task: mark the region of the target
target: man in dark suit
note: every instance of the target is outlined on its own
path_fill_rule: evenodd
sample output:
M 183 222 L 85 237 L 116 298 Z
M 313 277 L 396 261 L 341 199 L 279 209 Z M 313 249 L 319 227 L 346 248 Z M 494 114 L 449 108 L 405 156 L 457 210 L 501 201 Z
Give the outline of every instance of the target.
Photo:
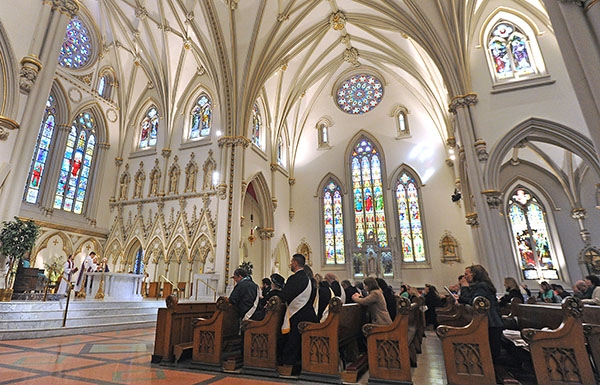
M 313 282 L 309 279 L 304 270 L 305 262 L 305 257 L 301 254 L 294 254 L 291 261 L 291 269 L 293 273 L 288 279 L 280 295 L 282 299 L 288 306 L 284 321 L 282 328 L 282 332 L 287 339 L 280 355 L 282 365 L 295 365 L 301 358 L 301 335 L 298 329 L 298 324 L 303 321 L 314 322 L 319 322 L 314 311 L 313 304 L 316 294 L 316 290 Z

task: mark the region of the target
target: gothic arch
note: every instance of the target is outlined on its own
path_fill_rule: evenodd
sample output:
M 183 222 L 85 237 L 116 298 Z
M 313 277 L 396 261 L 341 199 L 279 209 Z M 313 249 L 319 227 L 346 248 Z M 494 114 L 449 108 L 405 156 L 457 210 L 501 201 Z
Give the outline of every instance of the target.
M 165 245 L 160 237 L 154 237 L 148 244 L 145 254 L 144 259 L 144 264 L 147 265 L 151 262 L 156 265 L 160 260 L 166 261 L 165 252 Z
M 321 180 L 318 186 L 317 190 L 315 194 L 316 197 L 322 197 L 323 195 L 323 190 L 327 184 L 330 180 L 333 180 L 336 185 L 340 187 L 341 191 L 344 196 L 348 193 L 346 187 L 342 181 L 334 174 L 330 172 L 328 172 Z
M 387 176 L 386 158 L 383 147 L 375 137 L 370 133 L 366 130 L 362 129 L 355 134 L 348 142 L 345 153 L 344 164 L 345 164 L 346 180 L 351 181 L 352 179 L 351 170 L 351 160 L 352 152 L 358 141 L 363 138 L 369 140 L 378 150 L 380 156 L 380 160 L 382 179 L 382 183 L 387 183 L 386 175 Z M 383 185 L 384 190 L 390 187 Z
M 484 172 L 484 179 L 486 186 L 486 190 L 491 190 L 500 191 L 499 172 L 505 157 L 516 146 L 521 142 L 528 141 L 535 141 L 554 145 L 572 152 L 587 162 L 594 170 L 599 177 L 600 175 L 600 162 L 592 142 L 589 138 L 585 137 L 576 131 L 562 124 L 539 118 L 530 118 L 520 123 L 507 133 L 503 138 L 499 140 L 491 151 Z
M 18 67 L 10 41 L 1 22 L 0 25 L 0 95 L 18 95 L 19 93 L 17 71 L 12 70 Z M 0 100 L 0 116 L 9 117 L 7 118 L 15 117 L 17 113 L 19 97 L 2 97 Z
M 419 173 L 413 168 L 405 163 L 402 164 L 395 168 L 388 178 L 388 189 L 391 189 L 395 182 L 401 175 L 405 171 L 415 178 L 415 182 L 416 181 L 420 187 L 426 186 L 425 185 L 420 177 Z
M 123 247 L 120 241 L 116 239 L 113 239 L 109 244 L 105 251 L 105 256 L 109 262 L 113 263 L 113 266 L 117 264 L 120 256 L 123 255 Z
M 252 184 L 257 197 L 255 197 L 260 208 L 260 218 L 259 223 L 262 223 L 264 228 L 273 229 L 274 225 L 274 221 L 273 214 L 275 210 L 271 197 L 269 186 L 261 171 L 250 178 L 242 195 L 245 198 L 248 191 L 248 186 Z

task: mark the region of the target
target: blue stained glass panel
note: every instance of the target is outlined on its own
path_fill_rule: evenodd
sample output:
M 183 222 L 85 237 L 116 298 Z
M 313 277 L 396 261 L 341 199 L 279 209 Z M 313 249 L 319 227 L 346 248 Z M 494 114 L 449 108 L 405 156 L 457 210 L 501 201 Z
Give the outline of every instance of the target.
M 83 67 L 90 61 L 92 49 L 88 29 L 81 20 L 76 17 L 71 20 L 67 26 L 67 30 L 64 37 L 59 56 L 59 65 L 67 68 L 71 68 L 75 69 Z
M 340 187 L 336 185 L 333 181 L 330 181 L 324 189 L 323 202 L 324 235 L 325 251 L 325 264 L 345 264 L 345 259 L 343 224 L 343 214 L 342 199 Z
M 337 106 L 343 111 L 350 114 L 362 114 L 370 111 L 376 107 L 380 102 L 383 96 L 383 86 L 380 80 L 372 75 L 364 74 L 360 74 L 351 77 L 341 84 L 337 91 Z
M 195 139 L 201 137 L 206 137 L 210 134 L 212 115 L 212 103 L 209 97 L 203 92 L 198 99 L 192 111 L 192 123 L 189 136 L 189 139 Z

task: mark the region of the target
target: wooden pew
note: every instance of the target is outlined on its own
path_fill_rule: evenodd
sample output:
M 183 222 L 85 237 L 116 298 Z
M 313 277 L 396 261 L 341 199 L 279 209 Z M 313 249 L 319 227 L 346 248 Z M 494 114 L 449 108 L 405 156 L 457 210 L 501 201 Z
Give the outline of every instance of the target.
M 242 372 L 249 374 L 254 374 L 272 376 L 277 376 L 277 347 L 278 337 L 281 333 L 281 326 L 286 307 L 279 297 L 275 296 L 270 298 L 266 305 L 266 311 L 264 319 L 260 321 L 247 320 L 243 321 L 241 327 L 244 333 L 243 366 Z
M 193 337 L 192 320 L 199 317 L 210 317 L 216 310 L 216 304 L 195 302 L 191 303 L 179 303 L 177 297 L 172 295 L 166 298 L 166 308 L 159 308 L 157 317 L 156 330 L 154 345 L 154 350 L 151 363 L 168 363 L 180 360 L 182 352 L 175 352 L 177 346 L 182 347 L 186 345 L 192 346 Z
M 586 349 L 582 323 L 583 307 L 582 301 L 574 297 L 568 297 L 563 300 L 561 308 L 563 317 L 562 322 L 556 330 L 542 330 L 530 328 L 524 328 L 521 333 L 524 338 L 528 343 L 537 379 L 539 385 L 550 385 L 595 384 L 595 379 L 591 366 L 589 356 Z
M 446 306 L 440 309 L 440 311 L 436 310 L 438 324 L 441 325 L 459 327 L 468 325 L 471 321 L 473 316 L 472 311 L 472 307 L 468 305 L 458 304 L 454 301 L 448 300 Z
M 413 342 L 418 336 L 418 324 L 421 320 L 417 313 L 422 313 L 418 303 L 411 303 L 409 299 L 399 297 L 397 301 L 397 315 L 392 324 L 383 326 L 371 324 L 364 325 L 362 329 L 364 334 L 367 338 L 369 377 L 368 384 L 412 384 L 411 377 L 411 355 L 416 360 L 416 350 Z M 410 352 L 412 346 L 413 352 Z
M 356 376 L 366 369 L 367 359 L 363 356 L 359 358 L 357 341 L 360 336 L 362 324 L 362 315 L 363 309 L 361 305 L 354 303 L 344 305 L 339 297 L 334 297 L 330 300 L 329 309 L 329 314 L 325 321 L 321 323 L 301 322 L 298 327 L 302 335 L 302 370 L 299 378 L 317 383 L 340 383 L 340 362 L 344 362 L 346 369 L 356 361 L 363 363 L 351 369 Z M 343 357 L 339 354 L 342 349 L 344 353 Z
M 443 325 L 438 326 L 436 333 L 441 340 L 448 385 L 496 385 L 495 374 L 488 337 L 488 312 L 490 308 L 490 302 L 485 297 L 475 297 L 473 304 L 473 313 L 471 322 L 467 325 L 462 327 L 455 327 Z
M 227 297 L 219 297 L 216 304 L 216 312 L 209 318 L 197 318 L 193 320 L 193 345 L 191 366 L 202 369 L 221 371 L 223 361 L 235 360 L 241 362 L 241 353 L 242 339 L 239 334 L 240 330 L 240 326 L 239 322 L 240 318 L 236 307 L 230 304 Z

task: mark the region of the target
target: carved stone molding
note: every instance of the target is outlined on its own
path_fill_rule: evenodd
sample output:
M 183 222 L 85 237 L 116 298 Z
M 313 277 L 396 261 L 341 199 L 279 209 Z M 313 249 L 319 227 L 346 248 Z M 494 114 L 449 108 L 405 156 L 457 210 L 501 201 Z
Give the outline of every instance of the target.
M 292 208 L 290 208 L 289 211 L 289 220 L 292 221 L 295 215 L 295 210 Z
M 69 16 L 71 18 L 77 15 L 79 10 L 79 6 L 78 1 L 74 0 L 52 0 L 52 10 L 58 10 L 59 12 Z
M 219 198 L 219 199 L 223 200 L 226 198 L 227 184 L 223 183 L 222 183 L 217 186 L 217 195 Z
M 229 6 L 231 10 L 235 10 L 237 9 L 239 0 L 225 0 L 225 4 Z
M 123 162 L 123 158 L 119 157 L 115 157 L 115 164 L 117 167 L 121 166 Z
M 333 29 L 337 31 L 344 29 L 346 24 L 347 20 L 346 16 L 340 11 L 337 12 L 332 14 L 329 21 L 332 28 Z
M 249 139 L 243 136 L 222 136 L 218 141 L 218 146 L 221 148 L 226 145 L 235 146 L 242 146 L 246 149 L 250 144 L 251 143 Z
M 503 202 L 501 197 L 502 193 L 500 191 L 494 190 L 484 190 L 486 191 L 482 191 L 482 194 L 486 196 L 486 204 L 487 202 L 489 208 L 493 209 L 497 209 L 501 206 Z
M 466 219 L 465 223 L 470 226 L 473 227 L 478 227 L 479 225 L 478 213 L 470 213 L 466 215 Z
M 0 115 L 0 141 L 4 141 L 8 139 L 9 133 L 7 130 L 14 130 L 19 128 L 19 124 L 15 121 L 7 117 Z
M 360 62 L 358 61 L 359 55 L 359 53 L 357 49 L 353 47 L 350 47 L 345 50 L 343 54 L 343 60 L 351 64 L 355 67 L 359 67 L 360 66 Z
M 474 144 L 478 158 L 479 161 L 482 162 L 487 161 L 489 156 L 488 151 L 487 153 L 486 143 L 483 139 L 478 139 Z
M 274 229 L 270 228 L 263 228 L 258 230 L 257 231 L 259 236 L 261 240 L 264 240 L 269 239 L 274 237 Z
M 21 93 L 25 94 L 29 94 L 30 91 L 37 78 L 38 73 L 42 68 L 42 64 L 36 55 L 30 54 L 24 57 L 23 57 L 20 63 L 21 65 L 19 76 L 19 84 Z
M 168 158 L 171 154 L 172 150 L 169 148 L 163 148 L 161 152 L 161 154 L 163 157 Z
M 473 93 L 469 93 L 465 95 L 460 95 L 453 98 L 450 103 L 449 108 L 449 112 L 455 114 L 459 108 L 470 107 L 468 106 L 475 105 L 478 101 L 477 94 Z
M 587 218 L 587 213 L 586 209 L 582 208 L 573 208 L 571 212 L 571 216 L 573 219 L 580 220 Z

